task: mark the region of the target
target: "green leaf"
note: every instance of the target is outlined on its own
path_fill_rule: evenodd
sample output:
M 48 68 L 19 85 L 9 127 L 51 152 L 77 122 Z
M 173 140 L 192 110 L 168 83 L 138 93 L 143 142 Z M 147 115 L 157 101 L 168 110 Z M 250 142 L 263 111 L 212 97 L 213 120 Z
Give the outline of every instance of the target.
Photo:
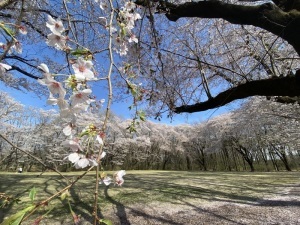
M 34 186 L 30 191 L 29 196 L 29 198 L 32 200 L 30 201 L 34 201 L 36 194 L 36 190 Z
M 26 213 L 24 213 L 19 217 L 15 220 L 15 221 L 10 224 L 12 225 L 19 225 L 21 222 Z
M 80 132 L 79 137 L 82 137 L 89 134 L 89 132 L 87 131 L 85 131 L 81 133 Z
M 22 212 L 19 212 L 13 215 L 2 222 L 1 225 L 12 225 L 12 224 L 16 225 L 20 224 L 21 220 L 22 220 L 26 213 L 27 212 L 20 211 Z
M 139 115 L 140 120 L 144 122 L 146 121 L 146 115 L 144 111 L 139 111 L 138 115 Z
M 36 206 L 32 205 L 28 207 L 19 212 L 18 212 L 15 214 L 4 220 L 0 225 L 19 225 L 21 222 L 26 213 L 34 209 L 35 207 Z
M 107 219 L 100 219 L 100 223 L 102 224 L 109 225 L 113 225 L 112 221 Z
M 69 191 L 68 190 L 64 191 L 61 195 L 62 196 L 60 196 L 62 201 L 68 197 L 70 196 Z
M 78 57 L 81 56 L 86 56 L 91 54 L 91 52 L 87 49 L 77 49 L 72 51 L 71 50 L 71 54 Z
M 0 24 L 0 26 L 4 31 L 6 34 L 12 37 L 14 36 L 14 31 L 10 28 L 4 25 L 5 24 Z
M 127 82 L 127 86 L 130 91 L 132 95 L 132 96 L 136 96 L 137 93 L 136 86 L 135 84 L 131 83 L 128 81 Z
M 65 192 L 61 194 L 61 197 L 60 195 L 62 202 L 65 198 L 66 200 L 67 194 Z

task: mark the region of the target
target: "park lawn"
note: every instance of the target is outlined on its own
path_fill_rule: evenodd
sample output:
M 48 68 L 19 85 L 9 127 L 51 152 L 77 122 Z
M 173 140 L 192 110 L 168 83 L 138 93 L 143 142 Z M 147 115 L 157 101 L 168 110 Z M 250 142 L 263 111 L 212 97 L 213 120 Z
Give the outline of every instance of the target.
M 271 197 L 289 188 L 299 184 L 299 172 L 281 172 L 257 173 L 235 172 L 208 172 L 164 171 L 126 171 L 125 182 L 122 187 L 119 187 L 111 185 L 108 190 L 104 185 L 100 185 L 99 197 L 100 215 L 104 217 L 115 208 L 122 209 L 138 204 L 144 205 L 166 203 L 173 205 L 186 203 L 199 205 L 214 202 L 226 202 L 246 204 L 254 204 L 266 198 Z M 44 200 L 63 188 L 68 183 L 61 177 L 53 173 L 45 173 L 38 177 L 39 173 L 23 173 L 21 174 L 0 172 L 0 193 L 5 193 L 9 195 L 17 197 L 21 200 L 21 204 L 12 204 L 0 210 L 0 222 L 6 217 L 20 210 L 30 203 L 28 195 L 29 191 L 34 187 L 37 189 L 36 202 Z M 73 210 L 88 221 L 91 221 L 91 212 L 93 211 L 94 185 L 95 176 L 91 171 L 75 185 L 70 191 Z M 46 217 L 48 221 L 70 221 L 71 219 L 68 207 L 66 201 L 61 201 L 60 198 L 55 198 L 48 206 L 40 209 L 36 214 L 32 215 L 32 220 L 45 213 L 51 208 L 54 208 Z M 70 179 L 75 179 L 81 172 L 71 172 L 63 174 Z M 111 176 L 114 172 L 108 172 Z M 61 222 L 66 224 L 69 222 Z

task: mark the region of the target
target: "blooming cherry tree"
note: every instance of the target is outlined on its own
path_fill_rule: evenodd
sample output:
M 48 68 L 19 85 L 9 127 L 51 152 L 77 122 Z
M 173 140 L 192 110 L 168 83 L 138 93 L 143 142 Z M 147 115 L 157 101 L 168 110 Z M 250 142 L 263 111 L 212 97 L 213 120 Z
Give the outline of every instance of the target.
M 135 23 L 141 18 L 134 3 L 125 1 L 115 4 L 110 1 L 96 1 L 92 2 L 78 1 L 62 1 L 63 14 L 59 17 L 46 10 L 41 9 L 36 20 L 44 22 L 35 28 L 27 10 L 32 8 L 38 12 L 41 2 L 33 1 L 31 5 L 25 1 L 19 2 L 21 11 L 19 16 L 14 23 L 0 22 L 0 28 L 5 34 L 6 43 L 0 44 L 4 52 L 0 62 L 0 73 L 5 74 L 8 70 L 15 69 L 23 72 L 22 68 L 2 61 L 3 57 L 9 54 L 23 54 L 22 44 L 26 49 L 29 41 L 23 45 L 23 39 L 17 39 L 18 33 L 30 36 L 32 32 L 38 32 L 44 39 L 45 44 L 49 47 L 47 51 L 34 53 L 27 49 L 28 54 L 37 55 L 47 53 L 43 60 L 39 58 L 34 61 L 38 66 L 34 67 L 30 60 L 23 60 L 22 63 L 34 71 L 39 70 L 42 74 L 26 75 L 36 77 L 39 84 L 47 88 L 48 94 L 47 104 L 55 106 L 59 111 L 60 118 L 63 122 L 61 129 L 66 138 L 60 145 L 69 150 L 69 154 L 62 156 L 62 160 L 71 162 L 75 169 L 86 170 L 82 177 L 90 170 L 96 169 L 95 193 L 98 193 L 99 180 L 106 185 L 113 183 L 120 187 L 124 182 L 125 169 L 115 173 L 112 178 L 100 175 L 100 169 L 103 170 L 101 163 L 106 154 L 104 150 L 107 125 L 109 121 L 110 107 L 112 100 L 112 75 L 117 67 L 114 58 L 118 54 L 118 58 L 127 54 L 131 44 L 138 43 L 138 39 L 134 33 Z M 99 8 L 94 11 L 98 14 L 96 18 L 97 29 L 91 31 L 84 24 L 94 23 L 94 21 L 85 21 L 85 17 L 82 17 L 75 13 L 69 12 L 76 9 L 77 2 L 82 8 L 89 4 L 97 4 Z M 103 104 L 107 105 L 105 115 L 100 124 L 86 122 L 82 120 L 85 114 L 92 112 L 94 108 L 99 107 Z M 92 82 L 106 82 L 108 93 L 106 102 L 102 99 L 97 101 L 94 95 Z M 91 42 L 99 44 L 104 49 L 96 49 L 96 45 L 91 45 L 84 39 L 87 35 L 89 40 L 93 40 L 89 32 L 102 33 L 102 38 L 96 38 Z M 99 223 L 98 212 L 98 196 L 95 196 L 94 209 L 94 224 Z M 109 59 L 101 65 L 95 56 L 100 51 Z M 65 188 L 64 193 L 78 181 L 75 181 Z M 62 62 L 60 68 L 56 60 Z M 108 67 L 100 71 L 100 67 Z M 78 220 L 75 215 L 74 220 Z

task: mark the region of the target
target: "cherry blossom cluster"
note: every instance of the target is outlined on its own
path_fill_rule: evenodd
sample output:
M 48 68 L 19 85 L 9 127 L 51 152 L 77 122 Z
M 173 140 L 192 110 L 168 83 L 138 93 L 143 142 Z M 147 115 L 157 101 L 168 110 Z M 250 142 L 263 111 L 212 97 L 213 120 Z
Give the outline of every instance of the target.
M 104 133 L 99 128 L 92 124 L 87 126 L 79 133 L 76 124 L 76 120 L 82 113 L 86 112 L 95 101 L 91 96 L 92 90 L 88 88 L 87 82 L 96 80 L 92 61 L 83 57 L 79 57 L 70 60 L 74 74 L 68 75 L 66 79 L 61 82 L 56 79 L 60 76 L 49 72 L 49 67 L 45 64 L 41 64 L 39 67 L 43 74 L 43 78 L 37 81 L 42 85 L 47 86 L 50 94 L 47 103 L 51 105 L 57 105 L 59 108 L 61 117 L 66 123 L 63 129 L 63 132 L 68 138 L 61 144 L 72 151 L 65 159 L 70 161 L 74 166 L 77 169 L 85 168 L 89 166 L 97 166 L 100 160 L 105 157 L 106 153 L 102 150 Z M 66 44 L 69 38 L 63 35 L 65 31 L 62 21 L 48 16 L 47 26 L 51 32 L 47 37 L 47 44 L 59 50 L 67 51 L 72 49 Z M 122 170 L 114 174 L 113 179 L 105 175 L 101 176 L 101 179 L 104 184 L 109 185 L 112 181 L 119 186 L 123 184 L 123 177 L 126 173 Z M 133 28 L 135 18 L 126 21 L 127 32 Z M 132 13 L 127 12 L 128 15 L 133 16 Z M 121 12 L 126 14 L 126 9 Z M 105 102 L 101 99 L 101 103 Z M 126 18 L 124 15 L 123 20 Z
M 50 30 L 53 33 L 48 34 L 46 43 L 50 46 L 54 47 L 59 50 L 65 50 L 67 49 L 66 42 L 68 39 L 69 38 L 63 35 L 62 35 L 65 31 L 65 29 L 61 20 L 59 19 L 53 19 L 49 14 L 48 16 L 48 20 L 46 24 L 46 25 Z
M 118 54 L 122 55 L 126 55 L 128 51 L 128 47 L 127 44 L 130 43 L 138 43 L 138 40 L 132 30 L 133 30 L 135 23 L 136 20 L 141 19 L 141 18 L 140 14 L 134 11 L 137 7 L 137 5 L 133 2 L 129 1 L 125 3 L 125 5 L 119 11 L 118 9 L 117 21 L 117 25 L 113 26 L 109 24 L 107 24 L 107 19 L 104 17 L 99 17 L 99 23 L 108 29 L 110 25 L 111 26 L 111 30 L 113 34 L 114 45 L 114 49 Z M 100 3 L 100 9 L 102 10 L 106 10 L 107 6 L 103 1 L 95 0 L 95 2 Z
M 133 42 L 138 44 L 138 40 L 132 30 L 133 30 L 135 23 L 136 20 L 141 19 L 141 15 L 133 10 L 136 8 L 136 4 L 130 1 L 125 3 L 125 6 L 120 9 L 118 15 L 117 22 L 118 20 L 119 31 L 114 34 L 114 38 L 115 50 L 121 55 L 126 55 L 128 50 L 127 43 L 127 42 L 131 43 Z
M 74 70 L 75 74 L 68 77 L 68 79 L 64 81 L 66 87 L 71 87 L 72 93 L 66 101 L 66 95 L 67 91 L 64 87 L 63 83 L 55 80 L 55 75 L 50 73 L 47 65 L 43 64 L 39 66 L 43 73 L 43 79 L 39 79 L 38 82 L 43 85 L 47 86 L 50 93 L 47 103 L 51 105 L 57 105 L 60 110 L 60 117 L 67 121 L 67 124 L 63 130 L 64 134 L 69 137 L 63 144 L 68 147 L 73 151 L 67 158 L 73 163 L 76 168 L 84 168 L 88 166 L 97 166 L 96 157 L 93 150 L 89 148 L 82 148 L 87 143 L 97 141 L 99 145 L 104 145 L 100 135 L 100 131 L 93 125 L 88 126 L 80 133 L 78 137 L 74 137 L 76 134 L 76 118 L 83 112 L 87 111 L 91 103 L 96 101 L 90 97 L 92 92 L 91 89 L 86 89 L 84 84 L 90 77 L 91 70 L 84 66 L 77 73 L 77 69 L 83 65 L 91 65 L 91 61 L 86 61 L 82 58 L 78 58 L 77 63 L 73 64 L 72 66 Z M 86 70 L 86 74 L 82 71 Z M 99 148 L 99 146 L 95 146 L 95 148 Z
M 113 180 L 116 185 L 121 186 L 124 182 L 123 176 L 127 174 L 126 173 L 125 170 L 121 170 L 117 172 L 113 175 L 113 179 L 105 174 L 102 174 L 102 175 L 101 179 L 100 184 L 103 183 L 107 186 L 110 185 Z
M 10 54 L 14 53 L 14 52 L 18 54 L 22 54 L 22 44 L 17 40 L 15 36 L 15 32 L 12 31 L 7 24 L 0 22 L 0 27 L 7 35 L 11 37 L 12 40 L 7 43 L 7 44 L 0 42 L 0 49 L 3 49 L 3 51 L 9 51 L 6 53 Z M 9 65 L 1 62 L 0 65 L 0 75 L 2 75 L 7 71 L 13 68 Z M 27 33 L 27 29 L 24 26 L 18 25 L 12 25 L 15 26 L 18 32 L 24 35 L 28 34 Z
M 41 84 L 47 86 L 50 93 L 47 103 L 51 105 L 57 105 L 60 111 L 60 115 L 67 123 L 62 132 L 69 138 L 63 142 L 63 145 L 71 149 L 72 153 L 65 158 L 72 162 L 77 169 L 89 166 L 96 166 L 98 165 L 96 153 L 103 143 L 100 130 L 93 125 L 89 125 L 78 134 L 76 128 L 76 120 L 80 113 L 88 111 L 89 105 L 96 101 L 91 98 L 92 89 L 87 88 L 87 82 L 96 79 L 93 70 L 92 72 L 93 65 L 92 61 L 86 59 L 79 57 L 73 60 L 72 68 L 74 72 L 74 74 L 68 76 L 68 78 L 62 82 L 60 82 L 55 79 L 57 75 L 50 73 L 48 66 L 46 64 L 42 64 L 38 67 L 43 73 L 43 78 L 37 81 Z M 47 36 L 47 44 L 60 50 L 64 50 L 67 48 L 66 43 L 67 38 L 61 34 L 65 31 L 62 21 L 59 19 L 54 19 L 49 15 L 46 25 L 52 33 Z M 102 152 L 100 159 L 105 156 L 105 152 Z M 67 95 L 67 89 L 70 90 L 71 94 Z

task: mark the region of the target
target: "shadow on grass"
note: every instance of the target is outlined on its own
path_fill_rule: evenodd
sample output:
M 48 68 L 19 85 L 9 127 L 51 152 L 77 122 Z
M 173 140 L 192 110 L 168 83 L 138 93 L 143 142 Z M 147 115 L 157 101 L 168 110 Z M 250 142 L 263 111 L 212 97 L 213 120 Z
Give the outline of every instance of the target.
M 300 207 L 300 201 L 282 200 L 265 200 L 263 196 L 268 195 L 278 194 L 276 188 L 290 187 L 295 187 L 295 185 L 284 180 L 290 178 L 295 184 L 297 175 L 293 174 L 288 174 L 279 179 L 280 176 L 270 173 L 267 176 L 258 174 L 256 178 L 253 174 L 241 173 L 237 174 L 233 173 L 206 173 L 162 171 L 141 173 L 137 172 L 133 173 L 128 172 L 125 178 L 126 180 L 124 186 L 120 189 L 116 187 L 109 191 L 108 187 L 101 187 L 104 192 L 104 198 L 101 202 L 102 206 L 110 205 L 114 206 L 116 210 L 115 215 L 119 223 L 123 225 L 131 224 L 128 218 L 128 214 L 142 217 L 148 220 L 155 220 L 161 223 L 179 225 L 183 224 L 170 217 L 161 216 L 154 214 L 150 214 L 145 211 L 131 207 L 132 204 L 141 203 L 145 205 L 152 202 L 159 202 L 168 203 L 176 205 L 185 205 L 194 208 L 196 212 L 209 214 L 212 216 L 225 223 L 229 223 L 242 224 L 225 216 L 201 207 L 201 203 L 206 201 L 211 202 L 234 203 L 257 206 L 291 206 Z M 16 196 L 28 196 L 29 190 L 35 186 L 38 191 L 37 196 L 38 200 L 42 200 L 60 190 L 67 183 L 60 176 L 43 174 L 43 176 L 37 178 L 32 175 L 20 174 L 11 174 L 9 175 L 0 175 L 0 192 L 4 192 Z M 92 222 L 93 202 L 94 180 L 88 175 L 78 182 L 70 191 L 74 211 L 88 221 Z M 54 209 L 49 215 L 53 219 L 60 218 L 64 215 L 69 216 L 69 210 L 62 205 Z M 12 209 L 12 205 L 7 206 L 9 207 L 0 210 L 0 223 L 11 210 L 16 212 L 22 206 L 17 206 Z M 104 211 L 99 211 L 99 217 L 103 219 Z M 300 196 L 300 192 L 295 192 L 290 195 Z M 41 210 L 42 214 L 47 210 Z
M 169 179 L 159 179 L 153 180 L 153 177 L 149 178 L 141 178 L 135 175 L 128 175 L 126 185 L 126 187 L 131 188 L 138 188 L 135 190 L 140 190 L 141 193 L 153 192 L 154 196 L 154 200 L 161 200 L 168 201 L 168 199 L 172 201 L 175 200 L 180 200 L 185 198 L 202 199 L 200 200 L 227 202 L 238 203 L 242 203 L 249 204 L 257 202 L 259 199 L 255 197 L 244 195 L 233 194 L 229 192 L 216 190 L 217 189 L 205 188 L 199 187 L 187 184 L 177 184 L 166 181 Z M 238 187 L 241 193 L 250 189 L 247 187 Z M 219 189 L 225 188 L 226 185 L 222 185 Z M 227 191 L 231 187 L 226 187 Z M 135 182 L 139 185 L 136 187 Z M 134 180 L 134 183 L 129 181 Z
M 230 223 L 231 224 L 244 225 L 244 223 L 242 223 L 232 220 L 234 219 L 229 218 L 227 218 L 231 216 L 226 217 L 222 215 L 218 214 L 207 209 L 205 209 L 185 201 L 183 201 L 184 204 L 190 206 L 196 210 L 198 212 L 209 214 L 210 216 L 216 218 L 221 221 L 222 221 L 222 223 L 226 224 Z
M 262 181 L 256 181 L 252 183 L 247 177 L 243 181 L 239 179 L 235 182 L 226 183 L 222 184 L 222 182 L 218 184 L 209 182 L 205 179 L 201 179 L 201 176 L 197 177 L 198 181 L 191 183 L 193 184 L 183 183 L 177 184 L 176 180 L 184 179 L 189 180 L 187 176 L 181 177 L 175 175 L 171 173 L 165 173 L 157 175 L 155 174 L 148 176 L 140 176 L 131 174 L 126 176 L 126 188 L 131 188 L 136 192 L 132 194 L 148 197 L 152 194 L 152 200 L 167 202 L 172 202 L 183 199 L 197 199 L 205 201 L 216 202 L 236 203 L 250 205 L 258 205 L 265 206 L 269 205 L 276 206 L 282 206 L 287 205 L 296 206 L 300 205 L 300 201 L 286 201 L 282 200 L 278 201 L 266 200 L 262 199 L 266 195 L 278 195 L 276 188 L 288 187 L 288 185 L 280 184 L 265 183 Z M 197 182 L 201 184 L 202 187 L 197 186 Z M 195 179 L 191 173 L 191 178 Z M 218 176 L 218 174 L 214 174 L 214 176 Z M 203 186 L 207 186 L 207 188 L 203 188 Z M 127 196 L 123 193 L 124 196 Z
M 116 215 L 118 217 L 120 224 L 125 225 L 129 225 L 131 224 L 128 220 L 124 205 L 118 201 L 117 201 L 109 195 L 108 190 L 109 190 L 109 186 L 105 186 L 104 189 L 104 195 L 106 199 L 107 200 L 116 207 L 117 210 Z
M 32 176 L 27 175 L 23 176 L 23 174 L 12 174 L 8 176 L 5 176 L 1 175 L 0 178 L 0 192 L 10 196 L 16 199 L 23 197 L 24 195 L 28 195 L 29 192 L 34 186 L 31 182 L 25 182 L 28 184 L 24 186 L 22 181 L 29 181 Z M 12 202 L 10 202 L 10 203 L 0 210 L 0 221 L 1 223 L 6 215 L 7 217 L 7 213 L 10 212 L 16 203 Z M 2 200 L 0 198 L 0 205 L 2 204 Z

